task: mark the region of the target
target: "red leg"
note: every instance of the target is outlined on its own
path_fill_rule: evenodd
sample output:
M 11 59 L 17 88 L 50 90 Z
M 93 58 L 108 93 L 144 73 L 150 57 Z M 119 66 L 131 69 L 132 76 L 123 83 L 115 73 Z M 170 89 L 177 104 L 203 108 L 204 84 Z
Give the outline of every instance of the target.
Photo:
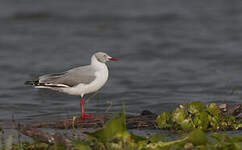
M 84 108 L 83 97 L 81 97 L 80 101 L 81 115 L 81 119 L 87 119 L 91 117 L 91 115 L 87 114 L 84 113 Z

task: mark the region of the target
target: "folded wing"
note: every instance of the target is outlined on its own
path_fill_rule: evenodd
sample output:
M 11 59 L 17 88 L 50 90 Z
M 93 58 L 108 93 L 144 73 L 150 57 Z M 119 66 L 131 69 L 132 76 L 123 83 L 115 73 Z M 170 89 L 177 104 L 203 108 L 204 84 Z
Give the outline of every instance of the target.
M 89 66 L 84 66 L 86 67 L 80 67 L 72 69 L 66 72 L 61 73 L 57 73 L 44 75 L 39 77 L 39 81 L 40 85 L 43 84 L 47 86 L 51 86 L 68 87 L 73 87 L 79 84 L 89 84 L 94 81 L 96 77 L 95 74 L 95 70 L 93 69 Z

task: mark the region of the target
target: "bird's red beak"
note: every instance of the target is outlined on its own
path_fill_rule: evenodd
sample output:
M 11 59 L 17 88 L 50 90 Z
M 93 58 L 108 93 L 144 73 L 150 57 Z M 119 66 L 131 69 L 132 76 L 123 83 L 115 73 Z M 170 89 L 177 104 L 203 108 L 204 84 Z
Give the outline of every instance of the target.
M 114 57 L 110 57 L 112 58 L 109 58 L 109 60 L 115 61 L 119 60 L 118 59 Z

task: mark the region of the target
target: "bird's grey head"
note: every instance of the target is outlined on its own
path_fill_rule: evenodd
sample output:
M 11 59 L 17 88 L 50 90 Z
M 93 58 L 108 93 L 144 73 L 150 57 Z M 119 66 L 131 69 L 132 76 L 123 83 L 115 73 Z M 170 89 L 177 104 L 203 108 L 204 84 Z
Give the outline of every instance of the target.
M 103 52 L 98 52 L 94 54 L 97 60 L 102 63 L 105 63 L 111 60 L 114 61 L 118 60 L 117 59 L 117 58 L 112 57 L 107 54 Z

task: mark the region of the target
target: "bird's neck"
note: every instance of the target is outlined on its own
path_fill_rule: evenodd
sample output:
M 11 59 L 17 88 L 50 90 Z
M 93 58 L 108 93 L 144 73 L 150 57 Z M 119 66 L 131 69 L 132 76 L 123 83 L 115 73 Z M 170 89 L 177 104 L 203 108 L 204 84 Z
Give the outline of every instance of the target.
M 97 59 L 95 56 L 92 56 L 91 61 L 91 66 L 96 67 L 94 68 L 100 69 L 107 68 L 106 64 L 99 61 Z

